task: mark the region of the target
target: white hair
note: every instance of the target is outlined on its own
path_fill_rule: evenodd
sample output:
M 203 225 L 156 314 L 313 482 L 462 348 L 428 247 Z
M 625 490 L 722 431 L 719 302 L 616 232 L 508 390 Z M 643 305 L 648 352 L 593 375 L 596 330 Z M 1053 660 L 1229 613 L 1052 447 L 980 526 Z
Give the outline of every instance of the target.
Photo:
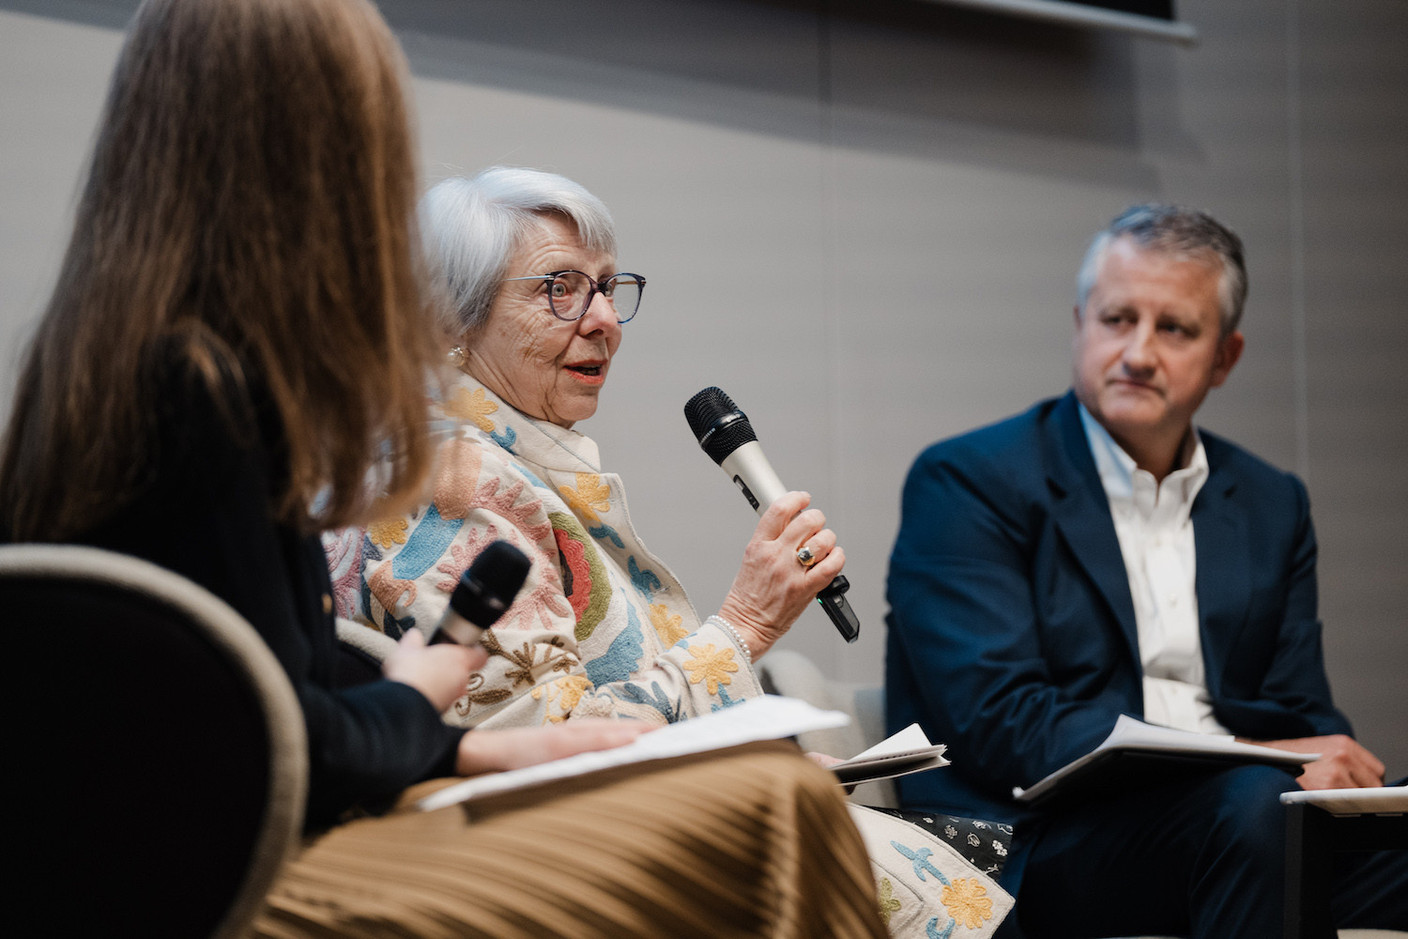
M 579 184 L 563 176 L 527 168 L 497 166 L 484 170 L 472 178 L 449 177 L 431 188 L 420 201 L 419 220 L 437 322 L 449 337 L 462 337 L 485 322 L 511 258 L 525 236 L 535 230 L 541 216 L 557 213 L 570 221 L 586 247 L 615 256 L 617 252 L 614 222 L 604 203 Z

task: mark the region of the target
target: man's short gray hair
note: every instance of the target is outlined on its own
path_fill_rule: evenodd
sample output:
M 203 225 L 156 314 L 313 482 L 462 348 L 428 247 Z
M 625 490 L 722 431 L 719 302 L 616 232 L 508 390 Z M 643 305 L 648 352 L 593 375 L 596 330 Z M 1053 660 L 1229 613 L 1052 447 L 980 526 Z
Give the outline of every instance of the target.
M 586 247 L 616 256 L 614 223 L 604 203 L 577 183 L 559 175 L 526 168 L 495 166 L 471 178 L 451 177 L 438 183 L 421 198 L 419 220 L 436 319 L 449 338 L 460 338 L 484 323 L 503 279 L 510 275 L 506 266 L 526 235 L 534 231 L 543 215 L 559 214 L 571 222 Z M 547 272 L 519 271 L 512 276 Z
M 1220 266 L 1219 291 L 1222 335 L 1228 335 L 1237 328 L 1244 308 L 1247 291 L 1247 276 L 1242 242 L 1236 234 L 1204 212 L 1173 205 L 1144 204 L 1128 207 L 1092 239 L 1078 274 L 1077 287 L 1077 308 L 1083 312 L 1108 248 L 1116 239 L 1127 238 L 1134 242 L 1140 249 L 1192 260 L 1214 260 Z

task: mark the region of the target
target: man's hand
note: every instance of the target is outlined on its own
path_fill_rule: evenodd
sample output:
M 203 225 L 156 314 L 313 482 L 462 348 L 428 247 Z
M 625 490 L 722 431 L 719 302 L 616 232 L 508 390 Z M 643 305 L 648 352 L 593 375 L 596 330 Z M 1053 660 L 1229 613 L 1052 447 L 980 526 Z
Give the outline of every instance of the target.
M 1346 735 L 1329 735 L 1270 741 L 1249 741 L 1264 746 L 1296 752 L 1321 754 L 1320 759 L 1305 765 L 1304 773 L 1296 780 L 1302 788 L 1308 790 L 1324 789 L 1376 787 L 1384 785 L 1385 765 L 1368 750 Z

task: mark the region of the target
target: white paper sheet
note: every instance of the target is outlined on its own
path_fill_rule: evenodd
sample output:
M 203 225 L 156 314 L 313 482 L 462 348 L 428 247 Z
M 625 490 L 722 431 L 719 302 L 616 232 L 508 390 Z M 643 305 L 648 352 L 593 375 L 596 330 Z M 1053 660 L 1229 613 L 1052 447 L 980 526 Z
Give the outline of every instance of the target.
M 674 723 L 641 736 L 631 743 L 611 750 L 589 752 L 527 768 L 469 778 L 463 782 L 438 791 L 416 803 L 421 810 L 429 811 L 491 794 L 514 790 L 618 766 L 725 748 L 756 741 L 790 737 L 809 731 L 844 726 L 850 719 L 843 711 L 824 711 L 800 700 L 767 694 L 701 717 Z

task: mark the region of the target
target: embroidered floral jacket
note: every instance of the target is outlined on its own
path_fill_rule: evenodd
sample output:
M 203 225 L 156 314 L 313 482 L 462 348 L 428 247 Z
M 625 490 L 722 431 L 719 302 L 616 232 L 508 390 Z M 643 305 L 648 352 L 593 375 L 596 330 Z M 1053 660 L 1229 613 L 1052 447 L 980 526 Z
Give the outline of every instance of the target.
M 708 712 L 762 692 L 757 677 L 728 630 L 700 620 L 676 577 L 644 547 L 630 522 L 620 477 L 602 472 L 596 444 L 580 433 L 524 416 L 467 376 L 457 376 L 438 407 L 436 427 L 443 431 L 430 503 L 409 516 L 387 519 L 364 530 L 350 529 L 325 539 L 339 615 L 398 639 L 408 628 L 433 631 L 462 572 L 488 543 L 503 538 L 526 552 L 533 562 L 526 583 L 511 607 L 484 639 L 491 658 L 450 712 L 450 719 L 467 726 L 517 726 L 561 721 L 572 715 L 628 716 L 663 723 Z

